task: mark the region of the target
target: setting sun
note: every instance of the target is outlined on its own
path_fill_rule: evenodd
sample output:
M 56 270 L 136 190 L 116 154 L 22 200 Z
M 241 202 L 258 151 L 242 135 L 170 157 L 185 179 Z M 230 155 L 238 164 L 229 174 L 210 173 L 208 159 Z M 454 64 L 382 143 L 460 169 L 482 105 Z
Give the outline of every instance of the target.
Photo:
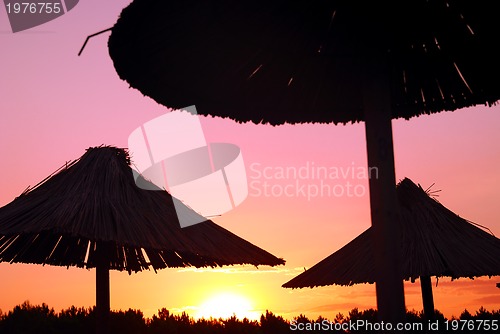
M 222 293 L 213 296 L 201 304 L 196 315 L 197 319 L 204 318 L 228 318 L 234 315 L 238 318 L 242 319 L 245 318 L 252 320 L 257 320 L 260 316 L 259 312 L 253 310 L 251 301 L 247 298 L 240 295 L 229 293 Z

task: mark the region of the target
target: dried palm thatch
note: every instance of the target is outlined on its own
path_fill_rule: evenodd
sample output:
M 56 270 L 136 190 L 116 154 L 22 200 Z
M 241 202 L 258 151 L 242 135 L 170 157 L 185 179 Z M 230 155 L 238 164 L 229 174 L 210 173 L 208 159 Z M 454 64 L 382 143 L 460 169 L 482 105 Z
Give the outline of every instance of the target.
M 430 276 L 448 276 L 453 278 L 466 277 L 492 276 L 500 274 L 500 239 L 475 226 L 470 222 L 460 217 L 445 207 L 409 179 L 406 178 L 397 185 L 397 193 L 401 216 L 400 221 L 399 237 L 401 242 L 402 274 L 405 279 L 414 282 L 416 278 L 420 278 L 425 318 L 431 320 L 434 316 L 434 304 Z M 335 284 L 342 285 L 351 285 L 361 283 L 373 283 L 377 272 L 373 256 L 374 243 L 373 228 L 371 227 L 339 250 L 283 285 L 286 288 L 297 288 L 323 286 Z
M 182 267 L 191 266 L 200 267 L 238 264 L 269 265 L 281 265 L 285 262 L 208 220 L 192 226 L 181 229 L 173 202 L 178 200 L 161 190 L 155 191 L 140 189 L 135 183 L 128 154 L 125 150 L 112 147 L 89 148 L 81 158 L 66 165 L 36 186 L 27 190 L 12 202 L 0 209 L 0 262 L 45 264 L 61 266 L 72 266 L 90 268 L 95 267 L 103 260 L 98 248 L 104 249 L 109 268 L 137 272 L 151 267 L 155 270 L 170 267 Z M 197 218 L 197 214 L 186 207 L 182 214 Z
M 413 281 L 422 276 L 446 276 L 451 278 L 489 276 L 500 275 L 500 239 L 481 229 L 449 210 L 436 200 L 430 197 L 420 186 L 415 185 L 410 179 L 406 178 L 397 185 L 398 200 L 400 204 L 403 271 L 404 279 Z M 340 249 L 282 286 L 286 288 L 298 288 L 323 286 L 335 284 L 340 285 L 351 285 L 361 283 L 374 283 L 376 270 L 373 259 L 373 241 L 371 237 L 372 229 L 371 227 Z
M 500 99 L 498 55 L 495 45 L 499 32 L 493 1 L 409 1 L 269 0 L 233 1 L 175 0 L 135 0 L 122 11 L 109 39 L 109 53 L 119 76 L 144 94 L 167 106 L 180 108 L 196 104 L 200 113 L 232 118 L 238 121 L 273 124 L 313 122 L 322 123 L 346 123 L 366 120 L 363 86 L 364 62 L 387 62 L 392 98 L 392 118 L 407 118 L 480 104 L 493 104 Z
M 185 228 L 181 228 L 178 215 L 186 222 L 190 218 L 201 221 L 199 215 L 179 202 L 164 190 L 146 190 L 140 188 L 136 185 L 128 154 L 125 150 L 107 146 L 88 149 L 81 158 L 66 165 L 34 187 L 28 189 L 12 202 L 0 209 L 0 262 L 44 264 L 96 268 L 96 305 L 97 333 L 108 333 L 108 324 L 110 305 L 109 270 L 114 269 L 138 272 L 151 267 L 155 270 L 164 268 L 193 266 L 198 267 L 231 265 L 232 264 L 274 265 L 284 264 L 284 260 L 274 256 L 208 220 Z M 147 189 L 151 189 L 154 185 L 148 184 Z M 182 206 L 183 212 L 175 211 Z M 139 182 L 149 182 L 139 178 Z

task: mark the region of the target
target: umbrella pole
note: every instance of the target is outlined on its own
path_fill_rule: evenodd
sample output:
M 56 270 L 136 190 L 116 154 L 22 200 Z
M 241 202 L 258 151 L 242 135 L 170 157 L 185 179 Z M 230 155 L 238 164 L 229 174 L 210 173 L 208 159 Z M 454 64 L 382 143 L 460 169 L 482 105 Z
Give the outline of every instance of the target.
M 369 172 L 370 204 L 373 233 L 374 259 L 377 270 L 376 283 L 377 304 L 379 319 L 394 324 L 404 320 L 405 312 L 404 290 L 401 266 L 401 243 L 399 231 L 399 211 L 397 201 L 393 145 L 391 116 L 391 103 L 390 90 L 386 68 L 371 64 L 365 67 L 363 98 L 365 114 L 365 126 Z
M 102 263 L 98 264 L 96 268 L 96 334 L 108 334 L 108 328 L 110 308 L 110 293 L 109 270 L 109 265 Z
M 431 281 L 431 277 L 429 276 L 420 276 L 420 279 L 422 294 L 423 305 L 424 317 L 427 320 L 434 320 L 434 305 L 432 287 Z

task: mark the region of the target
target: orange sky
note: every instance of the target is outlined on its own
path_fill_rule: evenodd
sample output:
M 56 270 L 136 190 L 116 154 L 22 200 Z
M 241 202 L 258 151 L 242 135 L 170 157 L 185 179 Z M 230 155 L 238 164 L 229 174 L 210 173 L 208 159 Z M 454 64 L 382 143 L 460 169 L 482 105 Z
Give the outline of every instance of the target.
M 11 34 L 3 6 L 0 10 L 0 74 L 0 176 L 0 207 L 6 204 L 30 185 L 34 185 L 65 162 L 79 157 L 87 147 L 105 144 L 126 147 L 128 135 L 137 127 L 164 112 L 164 108 L 132 89 L 116 75 L 107 51 L 107 34 L 91 39 L 81 58 L 76 55 L 87 35 L 112 26 L 126 1 L 103 2 L 86 0 L 62 17 L 26 32 Z M 148 317 L 162 307 L 175 311 L 187 310 L 193 316 L 207 300 L 221 294 L 236 294 L 248 299 L 254 312 L 269 310 L 290 317 L 301 313 L 314 317 L 318 315 L 331 316 L 358 307 L 362 309 L 375 306 L 374 285 L 293 290 L 280 288 L 282 284 L 341 247 L 370 226 L 368 196 L 313 197 L 295 196 L 256 196 L 254 192 L 236 209 L 213 220 L 226 228 L 287 261 L 286 267 L 232 267 L 215 270 L 172 269 L 134 274 L 111 272 L 111 307 L 115 309 L 140 308 Z M 490 228 L 495 235 L 500 235 L 500 133 L 500 107 L 481 107 L 406 120 L 393 120 L 397 179 L 408 177 L 426 187 L 435 182 L 434 189 L 441 189 L 439 201 L 461 216 Z M 202 122 L 208 142 L 232 142 L 241 148 L 249 179 L 262 190 L 264 180 L 276 187 L 286 186 L 291 180 L 266 179 L 257 175 L 255 169 L 299 168 L 308 165 L 344 168 L 366 166 L 365 138 L 363 124 L 345 125 L 260 126 L 204 117 Z M 36 303 L 46 302 L 57 310 L 73 305 L 90 306 L 94 304 L 95 272 L 80 269 L 0 263 L 0 309 L 6 311 L 26 300 Z M 447 315 L 457 315 L 465 308 L 474 311 L 482 305 L 490 310 L 500 308 L 500 290 L 495 287 L 500 278 L 450 281 L 443 277 L 434 289 L 435 307 Z M 419 282 L 406 285 L 406 303 L 408 308 L 421 309 Z M 367 190 L 367 181 L 350 178 L 352 182 Z M 318 180 L 305 180 L 312 185 Z

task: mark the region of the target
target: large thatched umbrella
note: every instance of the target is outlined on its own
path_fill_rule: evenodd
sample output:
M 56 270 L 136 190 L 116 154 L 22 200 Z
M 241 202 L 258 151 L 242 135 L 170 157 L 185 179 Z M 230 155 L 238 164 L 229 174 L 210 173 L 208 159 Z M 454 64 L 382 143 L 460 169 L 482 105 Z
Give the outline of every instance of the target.
M 401 208 L 401 248 L 403 273 L 404 279 L 414 281 L 420 277 L 425 316 L 431 317 L 434 312 L 432 292 L 430 277 L 435 276 L 439 277 L 446 276 L 453 278 L 467 277 L 492 276 L 500 274 L 500 239 L 474 225 L 451 211 L 426 193 L 421 187 L 414 184 L 410 179 L 406 178 L 397 185 L 397 194 Z M 334 253 L 283 285 L 286 288 L 298 288 L 322 286 L 335 284 L 348 286 L 361 283 L 373 283 L 377 275 L 373 257 L 372 227 L 370 227 L 356 238 Z
M 481 104 L 492 104 L 500 98 L 500 69 L 496 44 L 499 32 L 493 1 L 436 0 L 388 1 L 316 0 L 170 0 L 134 0 L 121 14 L 109 38 L 109 52 L 119 76 L 144 94 L 167 106 L 180 108 L 195 104 L 199 113 L 229 117 L 236 120 L 271 124 L 315 122 L 326 123 L 341 123 L 365 121 L 369 167 L 378 167 L 378 178 L 370 178 L 370 196 L 375 258 L 377 269 L 376 288 L 379 313 L 384 320 L 400 321 L 404 314 L 404 296 L 397 239 L 398 217 L 396 200 L 391 118 L 404 118 Z
M 186 207 L 180 212 L 181 203 L 174 205 L 173 201 L 179 201 L 163 190 L 144 190 L 136 185 L 128 154 L 125 150 L 112 147 L 89 148 L 81 158 L 66 165 L 36 186 L 26 191 L 10 203 L 0 209 L 0 262 L 45 264 L 61 266 L 73 266 L 85 268 L 96 268 L 96 303 L 98 315 L 98 327 L 102 332 L 109 312 L 109 269 L 138 272 L 151 267 L 155 270 L 170 267 L 210 267 L 238 264 L 267 265 L 282 265 L 285 261 L 274 256 L 208 220 L 182 229 L 179 223 L 179 214 L 186 221 L 192 218 L 200 222 L 198 214 Z

